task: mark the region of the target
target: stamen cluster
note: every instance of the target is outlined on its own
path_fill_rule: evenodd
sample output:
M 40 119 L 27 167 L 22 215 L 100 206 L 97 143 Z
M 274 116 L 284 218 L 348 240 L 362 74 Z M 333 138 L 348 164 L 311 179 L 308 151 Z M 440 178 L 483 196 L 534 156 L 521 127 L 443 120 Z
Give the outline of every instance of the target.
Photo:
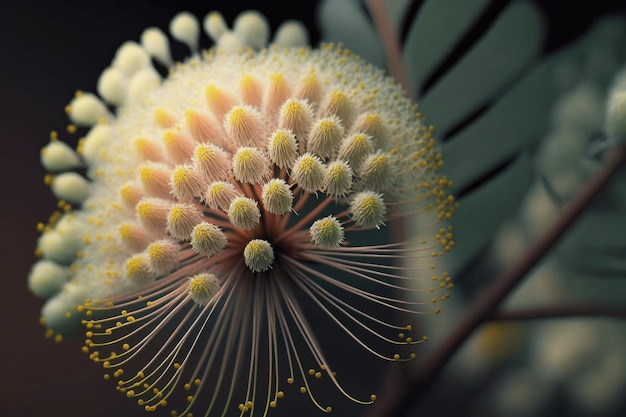
M 259 407 L 267 412 L 285 394 L 278 386 L 300 382 L 300 387 L 322 411 L 331 411 L 313 396 L 309 380 L 324 377 L 355 402 L 371 403 L 376 397 L 360 401 L 344 391 L 318 345 L 296 293 L 304 294 L 359 344 L 377 356 L 392 361 L 411 359 L 415 354 L 381 353 L 386 345 L 412 345 L 426 339 L 406 337 L 412 325 L 395 325 L 376 318 L 380 309 L 416 313 L 416 306 L 438 301 L 438 297 L 417 302 L 413 296 L 436 288 L 413 288 L 412 283 L 424 282 L 423 270 L 398 263 L 416 258 L 440 256 L 454 245 L 451 229 L 435 226 L 450 217 L 457 205 L 447 191 L 452 183 L 437 173 L 442 164 L 432 132 L 397 84 L 341 46 L 325 45 L 316 50 L 276 46 L 256 51 L 223 46 L 234 43 L 219 16 L 211 14 L 204 25 L 221 46 L 174 66 L 164 49 L 167 39 L 157 28 L 146 31 L 144 45 L 125 43 L 99 81 L 100 95 L 107 103 L 119 106 L 114 116 L 97 96 L 79 92 L 67 109 L 75 124 L 91 127 L 75 152 L 55 137 L 42 153 L 43 164 L 54 173 L 47 179 L 60 202 L 61 211 L 43 225 L 37 252 L 44 258 L 34 266 L 30 280 L 34 293 L 50 298 L 42 313 L 47 327 L 65 333 L 77 317 L 88 328 L 84 351 L 109 371 L 104 378 L 118 378 L 117 389 L 150 411 L 167 406 L 175 392 L 188 391 L 184 414 L 196 408 L 208 412 L 237 389 L 232 382 L 243 376 L 247 388 L 238 409 L 243 413 Z M 384 231 L 387 227 L 402 228 L 402 218 L 420 213 L 433 213 L 429 224 L 422 227 L 419 241 L 408 242 Z M 172 21 L 172 35 L 195 50 L 194 19 L 185 13 Z M 262 18 L 249 13 L 240 27 L 263 32 Z M 162 81 L 150 62 L 150 55 L 171 68 L 169 77 Z M 427 281 L 438 281 L 446 299 L 450 277 L 428 274 Z M 359 296 L 371 311 L 360 311 L 343 298 Z M 268 359 L 269 377 L 257 378 L 258 363 Z M 71 171 L 85 165 L 87 178 Z M 268 351 L 270 357 L 259 359 L 259 351 Z M 411 297 L 389 293 L 402 290 Z M 316 367 L 305 372 L 307 361 Z

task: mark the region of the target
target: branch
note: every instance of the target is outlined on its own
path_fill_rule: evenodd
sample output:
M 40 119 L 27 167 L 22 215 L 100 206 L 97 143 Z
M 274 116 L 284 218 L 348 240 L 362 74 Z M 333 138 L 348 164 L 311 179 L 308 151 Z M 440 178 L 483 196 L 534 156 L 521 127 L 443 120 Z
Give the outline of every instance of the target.
M 382 0 L 367 0 L 366 3 L 380 37 L 383 42 L 390 74 L 400 84 L 401 84 L 409 96 L 413 96 L 409 91 L 408 77 L 406 68 L 402 56 L 400 43 L 396 34 L 391 26 L 390 21 Z
M 446 364 L 474 331 L 485 321 L 494 315 L 501 303 L 526 275 L 549 251 L 590 204 L 626 160 L 626 146 L 620 146 L 612 150 L 601 172 L 588 183 L 571 203 L 567 206 L 553 225 L 515 264 L 496 279 L 492 285 L 469 310 L 455 329 L 427 359 L 420 375 L 395 384 L 400 390 L 391 402 L 379 400 L 374 414 L 381 416 L 393 416 L 398 417 L 407 415 L 411 409 L 427 392 Z
M 626 319 L 626 309 L 621 308 L 591 305 L 583 305 L 575 306 L 555 306 L 503 311 L 494 314 L 487 320 L 494 321 L 508 321 L 529 320 L 574 317 L 603 317 L 621 319 Z

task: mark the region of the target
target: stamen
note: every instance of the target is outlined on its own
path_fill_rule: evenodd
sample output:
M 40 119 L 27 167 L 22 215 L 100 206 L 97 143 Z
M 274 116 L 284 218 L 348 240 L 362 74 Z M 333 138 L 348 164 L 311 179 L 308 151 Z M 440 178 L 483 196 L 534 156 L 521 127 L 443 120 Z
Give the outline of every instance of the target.
M 307 152 L 296 160 L 292 172 L 292 176 L 295 182 L 305 191 L 313 193 L 321 190 L 323 186 L 326 174 L 326 170 L 321 160 L 316 156 Z
M 246 197 L 237 197 L 231 201 L 228 211 L 228 216 L 232 224 L 239 229 L 248 230 L 253 228 L 258 224 L 261 215 L 256 201 Z
M 225 151 L 221 148 L 212 144 L 200 144 L 195 148 L 193 158 L 195 169 L 211 181 L 222 181 L 227 179 L 231 171 L 231 164 L 230 159 Z
M 226 235 L 222 232 L 220 228 L 215 225 L 206 222 L 202 222 L 195 226 L 191 233 L 191 243 L 193 250 L 202 255 L 210 257 L 220 252 L 226 245 L 228 241 Z
M 276 130 L 269 139 L 267 149 L 270 160 L 280 168 L 282 169 L 291 168 L 298 156 L 297 152 L 298 150 L 298 144 L 295 136 L 292 132 L 284 130 Z
M 266 131 L 261 113 L 253 107 L 245 105 L 241 106 L 234 106 L 226 115 L 224 119 L 224 126 L 233 143 L 237 146 L 255 146 L 260 147 L 264 144 Z
M 339 118 L 335 116 L 332 116 L 328 118 L 319 119 L 312 128 L 307 144 L 308 150 L 313 153 L 324 159 L 329 158 L 336 153 L 342 141 L 344 134 L 344 129 Z
M 174 204 L 171 208 L 168 214 L 167 223 L 167 230 L 171 236 L 179 240 L 189 240 L 191 237 L 191 233 L 195 226 L 203 221 L 203 216 L 201 212 L 195 208 L 195 206 L 191 204 Z
M 160 240 L 154 242 L 147 247 L 146 253 L 149 260 L 151 269 L 158 274 L 163 274 L 168 272 L 175 268 L 178 260 L 177 257 L 179 249 L 177 244 L 170 240 Z
M 183 165 L 175 168 L 172 172 L 170 183 L 172 194 L 180 201 L 192 201 L 197 197 L 201 196 L 207 185 L 207 183 L 201 174 L 188 165 Z
M 188 293 L 191 299 L 200 307 L 207 305 L 219 290 L 221 286 L 217 278 L 214 274 L 199 274 L 190 278 Z
M 271 266 L 274 260 L 274 251 L 270 243 L 261 239 L 254 239 L 247 244 L 244 250 L 244 260 L 249 269 L 253 272 L 264 272 L 271 268 Z
M 137 288 L 143 287 L 145 286 L 154 280 L 155 276 L 150 266 L 150 261 L 146 255 L 140 254 L 130 257 L 126 262 L 126 276 L 132 285 Z
M 343 160 L 349 163 L 353 170 L 359 170 L 362 164 L 365 160 L 373 151 L 373 146 L 370 137 L 360 133 L 349 136 L 349 137 L 344 140 L 340 147 L 337 159 L 339 160 Z
M 193 152 L 195 147 L 194 141 L 182 132 L 176 129 L 169 129 L 163 134 L 162 138 L 165 149 L 170 159 L 175 163 L 184 163 L 189 159 Z M 200 130 L 197 126 L 193 128 Z
M 217 210 L 227 211 L 230 206 L 232 200 L 242 195 L 240 194 L 231 183 L 222 181 L 216 181 L 209 185 L 205 194 L 204 195 L 204 200 L 210 208 Z
M 311 107 L 307 102 L 303 100 L 289 99 L 282 104 L 279 111 L 278 128 L 285 130 L 291 130 L 295 136 L 303 140 L 306 138 L 310 128 L 313 111 Z
M 171 170 L 167 165 L 158 163 L 148 163 L 138 167 L 139 179 L 147 195 L 166 199 L 171 197 L 170 190 L 170 184 Z
M 357 194 L 353 197 L 350 203 L 350 210 L 353 219 L 357 225 L 364 228 L 379 227 L 384 221 L 386 212 L 386 208 L 381 194 L 370 191 L 365 191 Z
M 331 248 L 338 247 L 344 239 L 344 233 L 342 225 L 334 216 L 330 215 L 322 219 L 316 220 L 310 227 L 309 231 L 312 242 L 323 248 Z
M 342 197 L 348 194 L 350 191 L 352 184 L 353 171 L 347 163 L 343 161 L 334 161 L 328 165 L 325 176 L 323 187 L 328 195 L 335 197 Z
M 243 182 L 254 184 L 259 184 L 269 177 L 269 162 L 262 152 L 256 148 L 252 147 L 242 147 L 237 150 L 233 157 L 232 164 L 233 173 L 236 180 Z

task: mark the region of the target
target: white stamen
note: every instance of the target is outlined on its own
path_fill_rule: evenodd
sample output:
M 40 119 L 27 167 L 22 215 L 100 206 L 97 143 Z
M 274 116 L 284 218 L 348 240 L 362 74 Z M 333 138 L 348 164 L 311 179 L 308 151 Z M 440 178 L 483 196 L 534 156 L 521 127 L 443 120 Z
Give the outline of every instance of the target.
M 207 305 L 219 290 L 221 286 L 217 277 L 213 274 L 202 273 L 194 276 L 190 278 L 188 289 L 189 297 L 200 307 Z
M 196 225 L 192 231 L 191 236 L 191 244 L 193 249 L 200 254 L 209 257 L 213 256 L 220 252 L 226 245 L 228 241 L 226 236 L 218 226 L 205 222 L 203 222 Z
M 274 260 L 274 252 L 270 243 L 264 240 L 258 239 L 252 239 L 246 246 L 244 250 L 244 259 L 245 263 L 252 272 L 264 272 L 271 268 L 271 266 Z
M 265 208 L 268 212 L 279 215 L 283 215 L 292 209 L 293 197 L 289 185 L 284 180 L 275 178 L 265 184 L 262 189 L 262 201 Z

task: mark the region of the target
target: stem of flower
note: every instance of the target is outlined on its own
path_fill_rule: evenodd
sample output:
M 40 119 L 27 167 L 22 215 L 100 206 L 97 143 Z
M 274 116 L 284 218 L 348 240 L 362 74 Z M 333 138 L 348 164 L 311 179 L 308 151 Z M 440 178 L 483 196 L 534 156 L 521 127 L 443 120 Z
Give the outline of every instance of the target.
M 601 317 L 621 319 L 626 319 L 626 309 L 622 309 L 615 307 L 611 307 L 595 305 L 574 305 L 570 306 L 556 306 L 532 308 L 497 312 L 491 316 L 488 320 L 493 321 L 513 321 L 528 320 L 575 317 Z
M 590 204 L 626 160 L 626 145 L 612 149 L 603 170 L 587 184 L 578 195 L 563 211 L 551 228 L 513 265 L 494 281 L 493 285 L 484 293 L 468 311 L 461 322 L 424 362 L 424 366 L 418 376 L 407 377 L 405 381 L 392 381 L 397 390 L 392 400 L 387 402 L 381 398 L 374 413 L 378 416 L 406 416 L 412 408 L 428 391 L 446 364 L 474 331 L 483 323 L 493 317 L 502 302 L 527 274 L 549 251 Z
M 397 35 L 392 27 L 387 13 L 382 0 L 368 0 L 366 3 L 380 37 L 383 42 L 390 74 L 405 90 L 410 97 L 414 98 L 409 89 L 407 70 L 402 58 L 401 47 Z

